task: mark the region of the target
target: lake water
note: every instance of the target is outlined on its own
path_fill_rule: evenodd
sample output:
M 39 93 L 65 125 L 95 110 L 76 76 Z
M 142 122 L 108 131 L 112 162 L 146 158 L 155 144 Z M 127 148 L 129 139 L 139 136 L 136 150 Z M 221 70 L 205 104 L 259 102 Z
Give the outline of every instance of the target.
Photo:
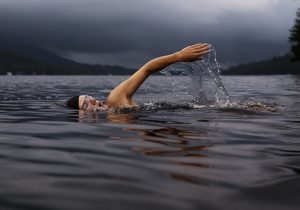
M 207 107 L 196 109 L 180 108 L 180 104 L 189 103 L 193 98 L 189 93 L 189 81 L 184 77 L 177 77 L 173 88 L 169 79 L 163 76 L 153 76 L 144 84 L 136 95 L 135 100 L 141 104 L 148 102 L 161 102 L 164 106 L 150 110 L 125 113 L 81 112 L 63 107 L 63 101 L 70 96 L 87 93 L 104 100 L 111 89 L 126 77 L 122 76 L 0 76 L 0 209 L 59 210 L 138 209 L 148 210 L 158 209 L 187 210 L 210 209 L 271 209 L 299 209 L 300 201 L 300 76 L 226 76 L 222 79 L 233 103 L 237 101 L 241 104 L 260 103 L 275 107 L 277 111 L 251 109 L 241 105 L 232 107 Z

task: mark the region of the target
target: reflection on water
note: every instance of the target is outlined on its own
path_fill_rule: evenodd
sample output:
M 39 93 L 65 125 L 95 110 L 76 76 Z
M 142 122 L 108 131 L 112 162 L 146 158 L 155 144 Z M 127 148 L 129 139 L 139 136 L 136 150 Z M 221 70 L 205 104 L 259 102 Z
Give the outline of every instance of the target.
M 122 123 L 127 124 L 134 123 L 137 119 L 137 117 L 135 113 L 107 113 L 106 119 L 110 122 L 113 123 Z
M 91 91 L 91 95 L 105 97 L 108 89 L 120 81 L 122 77 L 13 77 L 9 82 L 4 76 L 0 78 L 0 209 L 38 210 L 43 209 L 59 210 L 138 209 L 247 209 L 299 209 L 299 170 L 300 154 L 299 129 L 300 109 L 299 78 L 288 76 L 278 77 L 228 77 L 222 78 L 234 102 L 240 100 L 239 106 L 216 107 L 210 106 L 198 108 L 191 108 L 189 95 L 184 91 L 173 94 L 171 84 L 163 77 L 150 78 L 147 84 L 147 93 L 141 89 L 135 97 L 140 104 L 153 104 L 152 108 L 130 112 L 85 112 L 67 109 L 62 102 L 71 95 Z M 186 77 L 177 85 L 179 90 L 186 90 Z M 101 87 L 97 91 L 90 87 Z M 108 85 L 104 85 L 106 80 L 110 81 Z M 272 108 L 279 108 L 274 113 Z
M 170 156 L 197 156 L 203 157 L 206 155 L 202 154 L 207 148 L 207 146 L 190 146 L 188 141 L 195 140 L 200 140 L 205 136 L 205 132 L 187 131 L 174 128 L 166 127 L 168 128 L 162 128 L 150 130 L 140 129 L 124 129 L 128 131 L 136 131 L 143 141 L 151 142 L 156 143 L 156 147 L 136 147 L 132 149 L 147 155 L 154 155 L 159 156 L 163 155 Z

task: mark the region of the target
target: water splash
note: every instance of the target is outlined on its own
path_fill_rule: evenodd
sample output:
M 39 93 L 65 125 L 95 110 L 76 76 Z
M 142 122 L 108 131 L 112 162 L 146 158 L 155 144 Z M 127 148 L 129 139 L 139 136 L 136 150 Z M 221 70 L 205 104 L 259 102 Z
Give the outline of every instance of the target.
M 220 66 L 217 61 L 216 57 L 216 53 L 215 49 L 211 46 L 210 51 L 207 55 L 203 56 L 202 59 L 194 62 L 181 62 L 173 64 L 160 71 L 163 74 L 170 77 L 172 82 L 173 89 L 174 91 L 174 83 L 172 77 L 176 75 L 184 75 L 188 76 L 191 80 L 191 93 L 194 98 L 194 102 L 197 104 L 225 104 L 229 102 L 229 96 L 224 86 L 220 77 L 220 72 L 219 70 Z

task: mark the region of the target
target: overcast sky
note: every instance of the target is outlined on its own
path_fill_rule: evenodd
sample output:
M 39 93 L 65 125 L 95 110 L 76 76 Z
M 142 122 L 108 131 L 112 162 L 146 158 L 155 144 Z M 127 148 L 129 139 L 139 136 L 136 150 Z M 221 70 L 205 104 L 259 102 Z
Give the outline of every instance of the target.
M 300 1 L 293 0 L 167 0 L 38 0 L 0 0 L 0 38 L 15 40 L 44 47 L 63 56 L 85 63 L 118 64 L 130 67 L 138 67 L 151 58 L 178 50 L 186 45 L 198 42 L 204 42 L 214 44 L 220 63 L 226 65 L 265 59 L 277 55 L 281 55 L 288 52 L 290 47 L 288 42 L 289 30 L 295 22 L 296 11 L 300 6 Z

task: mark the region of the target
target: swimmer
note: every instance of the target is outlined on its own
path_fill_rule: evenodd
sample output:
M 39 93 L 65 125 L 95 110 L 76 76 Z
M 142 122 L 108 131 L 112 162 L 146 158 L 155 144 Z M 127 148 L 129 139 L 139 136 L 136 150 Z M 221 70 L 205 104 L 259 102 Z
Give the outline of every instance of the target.
M 129 108 L 138 108 L 138 106 L 132 99 L 133 95 L 146 79 L 153 73 L 160 71 L 168 66 L 177 62 L 192 62 L 200 59 L 206 54 L 210 51 L 210 45 L 198 43 L 187 47 L 175 53 L 156 58 L 150 61 L 143 66 L 138 70 L 131 76 L 116 87 L 111 91 L 106 101 L 101 101 L 96 99 L 91 96 L 86 95 L 74 96 L 70 98 L 65 102 L 68 107 L 80 110 L 93 111 L 114 109 Z

